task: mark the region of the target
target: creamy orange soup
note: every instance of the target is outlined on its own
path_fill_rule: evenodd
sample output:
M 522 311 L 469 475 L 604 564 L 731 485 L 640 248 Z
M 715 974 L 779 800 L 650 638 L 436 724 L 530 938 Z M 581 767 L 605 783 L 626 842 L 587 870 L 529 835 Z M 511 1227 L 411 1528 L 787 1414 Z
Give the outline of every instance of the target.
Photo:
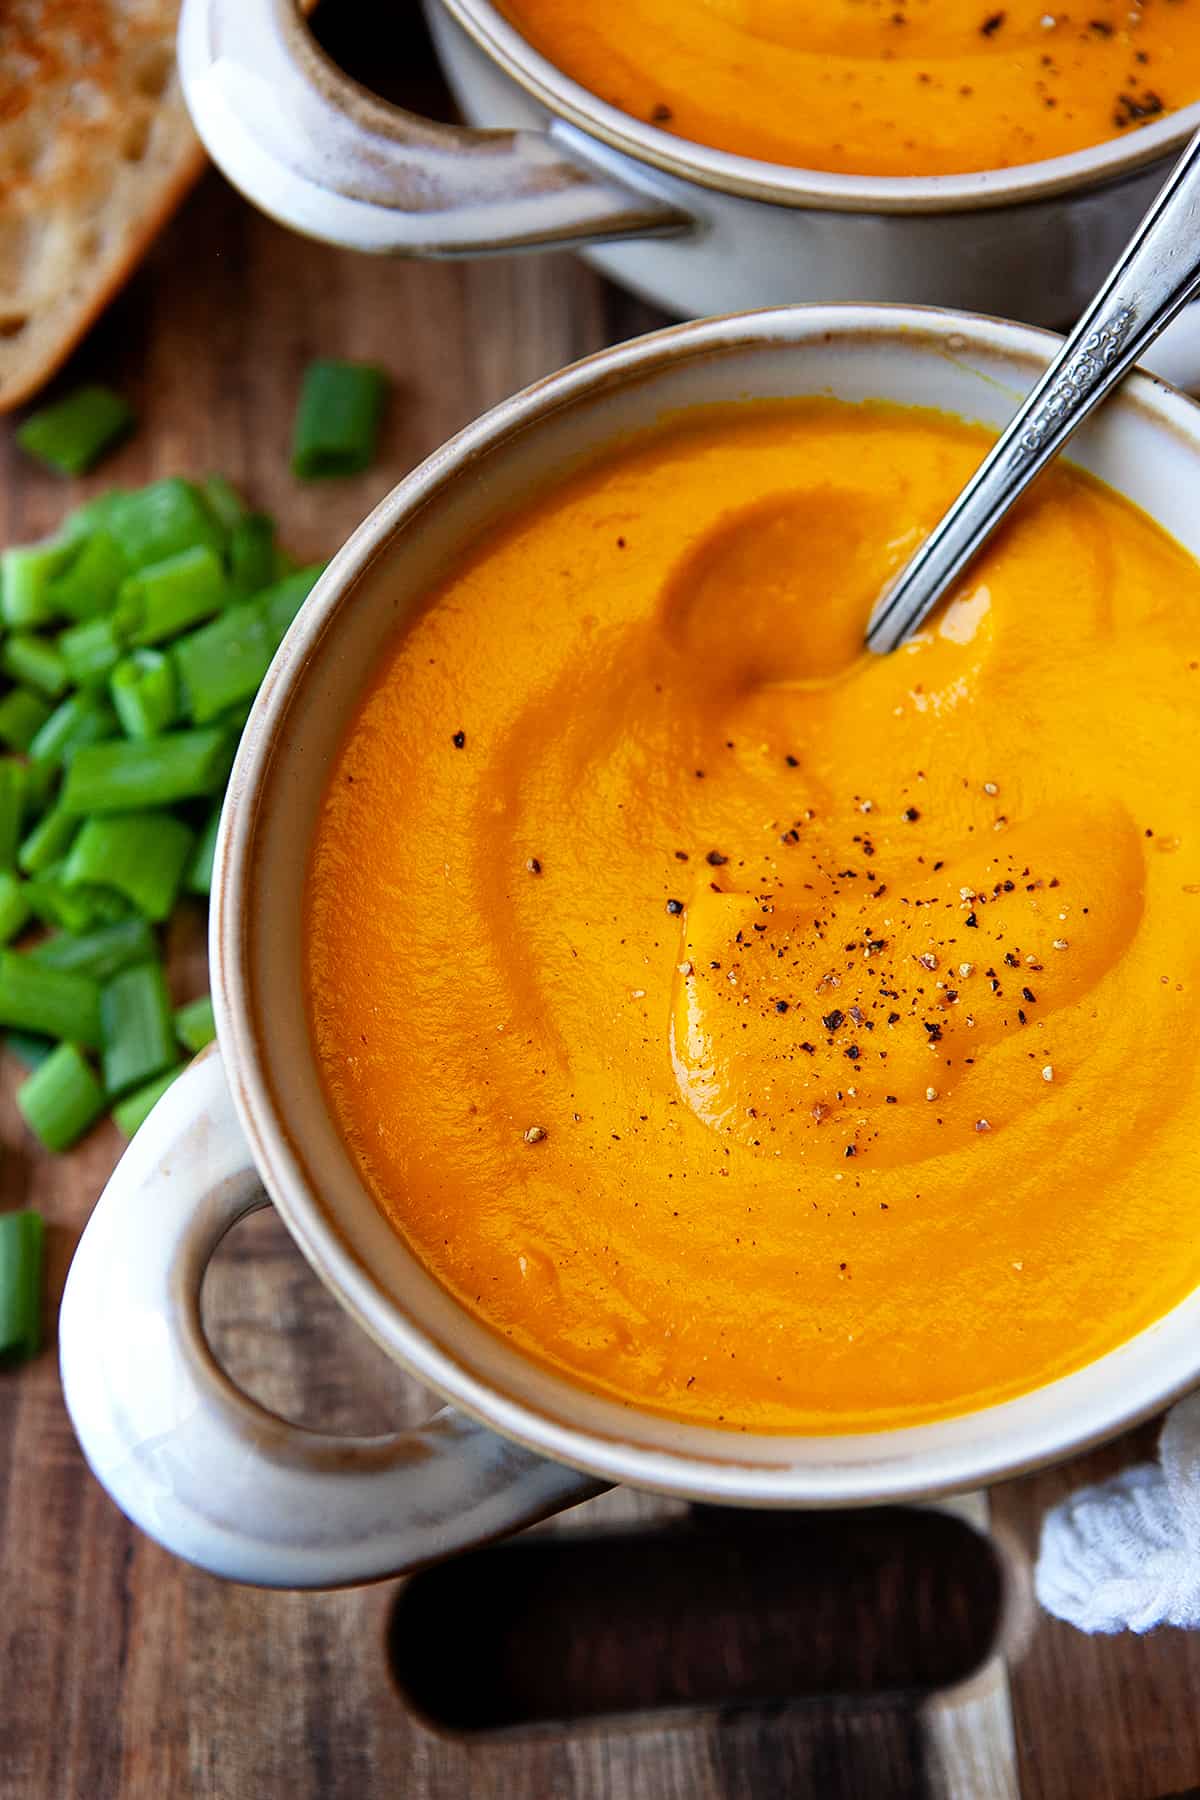
M 396 639 L 347 734 L 328 785 L 310 864 L 307 980 L 313 1032 L 333 1114 L 381 1210 L 435 1276 L 496 1333 L 585 1387 L 677 1417 L 735 1428 L 837 1432 L 933 1419 L 1013 1396 L 1087 1363 L 1166 1311 L 1200 1280 L 1198 1082 L 1200 568 L 1142 514 L 1080 473 L 1054 470 L 919 639 L 886 659 L 859 650 L 872 599 L 982 456 L 985 434 L 934 413 L 813 401 L 721 409 L 653 433 L 564 479 L 474 546 Z
M 769 162 L 863 175 L 919 176 L 1008 167 L 1072 152 L 1128 131 L 1200 97 L 1200 4 L 1195 0 L 1094 0 L 1069 8 L 1032 0 L 993 6 L 990 0 L 623 0 L 620 6 L 585 0 L 500 0 L 501 9 L 529 42 L 569 76 L 624 112 L 694 142 Z

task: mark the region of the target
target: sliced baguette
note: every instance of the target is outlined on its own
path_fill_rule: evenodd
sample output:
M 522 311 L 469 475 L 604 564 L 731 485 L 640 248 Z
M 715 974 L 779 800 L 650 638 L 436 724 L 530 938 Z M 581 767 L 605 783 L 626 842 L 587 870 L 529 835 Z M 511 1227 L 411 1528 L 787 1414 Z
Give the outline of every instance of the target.
M 174 55 L 178 0 L 0 0 L 0 413 L 24 401 L 54 372 L 138 261 L 148 243 L 203 169 L 205 157 L 183 104 Z

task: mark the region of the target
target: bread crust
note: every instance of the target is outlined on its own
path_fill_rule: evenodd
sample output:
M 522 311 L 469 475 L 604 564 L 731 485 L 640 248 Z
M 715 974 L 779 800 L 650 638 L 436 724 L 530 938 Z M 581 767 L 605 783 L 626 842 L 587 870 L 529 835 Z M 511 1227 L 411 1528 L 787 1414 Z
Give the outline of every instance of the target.
M 173 56 L 179 0 L 144 0 L 135 8 L 116 0 L 5 0 L 0 13 L 0 413 L 28 399 L 57 369 L 136 265 L 151 240 L 202 172 L 206 158 L 186 112 Z

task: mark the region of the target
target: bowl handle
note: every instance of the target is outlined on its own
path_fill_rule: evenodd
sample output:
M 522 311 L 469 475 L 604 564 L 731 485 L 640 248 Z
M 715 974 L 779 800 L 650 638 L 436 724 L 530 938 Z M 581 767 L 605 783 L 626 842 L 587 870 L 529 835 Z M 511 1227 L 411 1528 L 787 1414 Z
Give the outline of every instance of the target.
M 218 1052 L 205 1053 L 174 1083 L 142 1126 L 101 1196 L 72 1262 L 60 1311 L 60 1359 L 67 1407 L 87 1460 L 114 1500 L 142 1529 L 176 1554 L 215 1574 L 268 1586 L 328 1587 L 400 1574 L 547 1516 L 603 1489 L 591 1477 L 533 1454 L 448 1408 L 424 1427 L 374 1439 L 328 1436 L 286 1423 L 245 1396 L 217 1364 L 202 1331 L 199 1296 L 205 1268 L 227 1229 L 267 1202 L 232 1101 Z
M 178 37 L 178 59 L 183 90 L 195 127 L 213 159 L 234 185 L 265 212 L 306 235 L 358 250 L 441 256 L 569 245 L 605 239 L 656 235 L 688 228 L 694 221 L 665 196 L 663 181 L 556 121 L 548 131 L 467 129 L 424 121 L 385 102 L 343 74 L 314 41 L 293 0 L 183 0 Z

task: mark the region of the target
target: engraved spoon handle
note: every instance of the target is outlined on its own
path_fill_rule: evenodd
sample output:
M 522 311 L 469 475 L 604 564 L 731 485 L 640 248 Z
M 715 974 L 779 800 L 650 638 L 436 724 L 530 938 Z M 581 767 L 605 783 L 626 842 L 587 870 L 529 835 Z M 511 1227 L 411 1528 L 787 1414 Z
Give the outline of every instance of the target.
M 867 630 L 867 648 L 880 653 L 890 652 L 915 630 L 1004 519 L 1016 499 L 1200 287 L 1200 133 L 1196 134 L 1099 292 L 1047 370 L 964 489 L 878 602 Z

